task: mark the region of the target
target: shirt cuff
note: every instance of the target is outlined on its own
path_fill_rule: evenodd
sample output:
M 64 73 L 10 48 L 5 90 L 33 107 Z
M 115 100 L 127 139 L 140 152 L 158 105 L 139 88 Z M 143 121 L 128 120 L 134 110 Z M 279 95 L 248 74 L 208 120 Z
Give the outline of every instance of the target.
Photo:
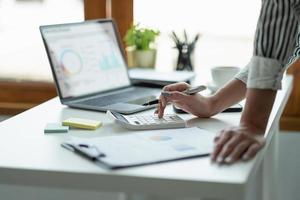
M 243 69 L 241 69 L 239 73 L 235 75 L 235 78 L 241 81 L 246 84 L 247 84 L 248 74 L 249 68 L 248 66 L 250 65 L 246 65 Z
M 266 58 L 258 56 L 253 56 L 248 65 L 249 70 L 248 75 L 247 84 L 247 88 L 263 89 L 267 89 L 276 90 L 281 89 L 281 82 L 283 75 L 284 69 L 283 64 L 281 64 L 278 60 L 269 58 Z

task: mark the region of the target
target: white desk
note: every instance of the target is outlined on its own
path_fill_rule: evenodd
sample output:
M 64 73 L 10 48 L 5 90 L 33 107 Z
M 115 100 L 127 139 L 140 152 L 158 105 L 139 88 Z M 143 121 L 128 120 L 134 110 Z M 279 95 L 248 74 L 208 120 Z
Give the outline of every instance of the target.
M 61 105 L 57 97 L 52 100 L 1 123 L 0 128 L 0 184 L 7 185 L 27 186 L 41 188 L 53 188 L 81 190 L 88 192 L 102 191 L 123 192 L 128 194 L 137 193 L 149 195 L 153 194 L 162 196 L 199 198 L 218 199 L 273 199 L 276 191 L 275 180 L 276 165 L 273 165 L 276 145 L 276 137 L 278 130 L 278 120 L 291 88 L 291 78 L 287 77 L 284 88 L 278 96 L 270 118 L 267 133 L 267 145 L 252 161 L 245 163 L 239 163 L 229 166 L 220 166 L 211 163 L 208 157 L 180 161 L 112 171 L 106 170 L 79 156 L 62 148 L 60 144 L 71 135 L 82 137 L 100 137 L 112 135 L 130 134 L 130 132 L 115 125 L 103 113 L 71 109 Z M 76 117 L 84 117 L 103 120 L 104 126 L 95 131 L 88 131 L 72 130 L 67 134 L 43 134 L 43 128 L 47 122 L 58 122 L 71 116 Z M 217 133 L 221 128 L 238 124 L 240 113 L 222 113 L 210 119 L 200 119 L 194 118 L 190 115 L 181 115 L 188 120 L 190 126 L 198 125 L 203 128 Z M 50 193 L 46 195 L 54 195 Z

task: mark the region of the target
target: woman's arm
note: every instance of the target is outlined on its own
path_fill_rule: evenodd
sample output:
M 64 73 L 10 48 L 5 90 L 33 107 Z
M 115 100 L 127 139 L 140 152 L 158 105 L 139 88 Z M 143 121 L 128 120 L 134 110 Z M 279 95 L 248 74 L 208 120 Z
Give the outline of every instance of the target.
M 265 130 L 276 94 L 276 90 L 281 89 L 281 83 L 282 75 L 284 71 L 284 67 L 296 46 L 296 40 L 297 28 L 299 23 L 297 19 L 299 15 L 294 6 L 300 2 L 284 0 L 281 1 L 267 0 L 262 1 L 262 2 L 262 8 L 257 26 L 254 44 L 254 54 L 244 71 L 239 78 L 247 84 L 246 105 L 241 118 L 240 125 L 236 127 L 232 127 L 222 130 L 220 134 L 215 141 L 215 149 L 212 155 L 212 160 L 222 163 L 223 162 L 230 163 L 240 159 L 246 160 L 252 158 L 264 144 L 264 134 Z M 299 49 L 294 52 L 297 54 Z
M 211 116 L 216 114 L 237 103 L 244 99 L 246 94 L 247 89 L 245 83 L 239 80 L 234 78 L 227 84 L 222 88 L 217 91 L 214 95 L 209 98 L 211 99 L 213 106 Z
M 174 104 L 178 107 L 189 113 L 193 114 L 199 117 L 209 117 L 216 114 L 233 105 L 244 99 L 246 92 L 246 85 L 241 81 L 237 79 L 232 79 L 229 83 L 219 90 L 213 96 L 205 97 L 199 94 L 190 96 L 185 94 L 181 92 L 191 86 L 185 83 L 178 83 L 169 85 L 163 88 L 164 91 L 169 91 L 170 96 L 166 97 L 160 95 L 160 103 L 158 104 L 157 111 L 159 117 L 162 117 L 164 113 L 164 110 L 168 102 L 172 102 Z

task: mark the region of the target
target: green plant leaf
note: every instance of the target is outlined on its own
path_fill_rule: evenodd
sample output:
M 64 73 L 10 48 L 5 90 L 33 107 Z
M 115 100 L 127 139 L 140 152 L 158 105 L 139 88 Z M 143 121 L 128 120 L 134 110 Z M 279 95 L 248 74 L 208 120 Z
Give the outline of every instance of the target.
M 128 30 L 126 33 L 125 37 L 123 39 L 125 42 L 127 46 L 133 46 L 138 50 L 147 50 L 151 48 L 151 44 L 155 41 L 156 37 L 160 34 L 159 31 L 157 31 L 152 29 L 144 28 L 139 27 L 139 24 L 135 25 L 133 24 Z

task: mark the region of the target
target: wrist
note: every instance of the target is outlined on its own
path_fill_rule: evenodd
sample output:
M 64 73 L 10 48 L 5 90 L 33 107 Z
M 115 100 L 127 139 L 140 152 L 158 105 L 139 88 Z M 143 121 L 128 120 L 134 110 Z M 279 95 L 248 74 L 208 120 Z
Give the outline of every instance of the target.
M 208 97 L 208 102 L 210 109 L 211 116 L 219 113 L 225 109 L 226 107 L 226 105 L 224 105 L 224 100 L 222 100 L 222 97 L 217 93 L 213 94 L 213 95 Z
M 250 134 L 258 135 L 262 135 L 266 132 L 265 131 L 266 126 L 261 126 L 263 125 L 253 123 L 248 121 L 240 121 L 240 122 L 239 126 L 243 128 L 243 129 L 247 131 L 244 131 Z
M 251 127 L 261 132 L 264 132 L 268 123 L 269 116 L 273 106 L 273 103 L 275 99 L 276 95 L 276 91 L 257 89 L 248 89 L 246 97 L 246 103 L 241 117 L 240 124 L 245 125 L 243 126 Z
M 207 101 L 208 112 L 210 116 L 212 116 L 220 112 L 218 109 L 220 105 L 219 104 L 220 100 L 219 102 L 219 97 L 216 95 L 211 95 L 213 96 L 206 97 Z
M 210 97 L 203 96 L 201 95 L 197 95 L 195 101 L 193 101 L 189 103 L 191 108 L 194 106 L 192 105 L 198 105 L 191 109 L 190 113 L 202 118 L 208 118 L 214 115 L 214 100 Z
M 245 117 L 245 112 L 243 112 L 242 115 L 239 125 L 240 123 L 240 126 L 246 128 L 244 129 L 250 130 L 255 134 L 263 134 L 265 132 L 267 124 L 265 122 L 253 120 L 247 120 L 247 117 Z M 246 114 L 247 116 L 247 113 Z

